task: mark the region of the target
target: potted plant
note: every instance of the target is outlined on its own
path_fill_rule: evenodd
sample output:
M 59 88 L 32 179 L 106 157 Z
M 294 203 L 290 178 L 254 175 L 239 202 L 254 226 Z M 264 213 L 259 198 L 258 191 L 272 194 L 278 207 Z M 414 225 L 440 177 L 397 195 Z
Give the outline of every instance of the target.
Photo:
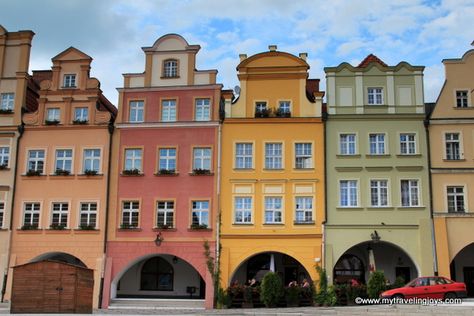
M 88 120 L 76 119 L 72 121 L 74 125 L 83 125 L 88 124 Z
M 125 175 L 140 175 L 140 170 L 136 168 L 132 169 L 125 169 L 121 172 Z
M 160 169 L 158 172 L 159 175 L 174 175 L 176 173 L 175 169 Z
M 66 227 L 66 225 L 62 224 L 54 223 L 50 225 L 50 229 L 55 230 L 64 230 Z
M 211 173 L 209 169 L 205 169 L 197 168 L 195 169 L 193 169 L 193 174 L 196 175 L 210 175 L 210 173 Z
M 26 176 L 40 176 L 42 172 L 39 170 L 29 169 L 26 174 Z
M 85 171 L 84 169 L 84 174 L 88 176 L 90 176 L 97 175 L 98 173 L 98 171 L 97 170 L 87 169 Z
M 67 176 L 70 175 L 70 171 L 69 170 L 65 170 L 63 169 L 57 168 L 55 172 L 55 175 Z
M 266 307 L 275 307 L 280 299 L 284 294 L 283 284 L 280 278 L 276 273 L 272 272 L 268 272 L 264 277 L 261 284 L 260 300 L 264 303 Z

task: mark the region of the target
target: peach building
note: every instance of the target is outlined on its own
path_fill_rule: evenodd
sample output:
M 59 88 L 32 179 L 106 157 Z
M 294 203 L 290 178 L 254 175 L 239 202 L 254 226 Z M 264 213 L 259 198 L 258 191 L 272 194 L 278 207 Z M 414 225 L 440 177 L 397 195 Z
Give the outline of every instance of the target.
M 11 274 L 13 266 L 45 259 L 52 259 L 80 265 L 94 270 L 94 307 L 98 307 L 105 245 L 105 237 L 108 202 L 107 198 L 109 178 L 109 155 L 116 109 L 102 94 L 99 81 L 89 75 L 92 58 L 75 48 L 71 47 L 52 58 L 52 70 L 33 71 L 33 79 L 40 85 L 38 110 L 23 114 L 24 132 L 18 152 L 18 165 L 16 177 L 16 191 L 14 199 L 11 254 L 9 264 Z M 9 276 L 6 295 L 8 299 L 13 280 Z
M 174 33 L 160 37 L 151 47 L 142 48 L 146 56 L 145 71 L 141 73 L 124 74 L 124 87 L 119 89 L 119 106 L 112 158 L 111 210 L 108 225 L 107 259 L 102 308 L 115 304 L 131 303 L 132 298 L 156 300 L 150 303 L 162 306 L 184 304 L 190 300 L 176 300 L 192 298 L 194 308 L 212 307 L 214 295 L 213 279 L 207 267 L 204 246 L 206 240 L 213 256 L 217 231 L 217 202 L 219 109 L 221 85 L 216 83 L 216 70 L 196 70 L 196 55 L 200 49 L 200 45 L 189 45 L 184 38 Z
M 14 191 L 17 149 L 21 136 L 21 116 L 22 110 L 27 111 L 35 108 L 36 99 L 35 94 L 36 86 L 28 75 L 28 71 L 31 43 L 34 35 L 32 31 L 9 32 L 0 25 L 0 267 L 2 290 L 2 299 L 5 292 L 5 280 L 7 276 L 11 228 L 12 200 Z

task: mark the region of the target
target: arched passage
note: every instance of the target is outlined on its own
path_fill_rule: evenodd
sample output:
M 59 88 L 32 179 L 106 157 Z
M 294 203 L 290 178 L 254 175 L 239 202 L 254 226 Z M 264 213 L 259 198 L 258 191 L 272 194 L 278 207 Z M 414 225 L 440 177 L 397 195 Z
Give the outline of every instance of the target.
M 466 284 L 467 294 L 470 297 L 474 297 L 474 243 L 471 243 L 458 252 L 451 262 L 450 266 L 450 270 L 451 278 L 456 281 L 460 282 L 464 282 Z
M 43 254 L 42 254 L 29 261 L 32 262 L 37 262 L 45 260 L 50 260 L 62 262 L 72 264 L 86 268 L 87 268 L 86 264 L 84 263 L 78 258 L 70 254 L 61 252 L 51 252 Z
M 168 254 L 151 254 L 136 259 L 129 263 L 113 280 L 111 286 L 111 298 L 147 298 L 151 299 L 156 298 L 179 299 L 187 298 L 200 299 L 204 299 L 206 285 L 200 273 L 191 264 L 179 257 Z
M 286 254 L 278 252 L 263 252 L 251 256 L 242 262 L 235 270 L 230 279 L 230 284 L 237 282 L 240 284 L 244 284 L 254 278 L 257 282 L 261 282 L 265 274 L 271 271 L 275 272 L 280 275 L 281 278 L 285 285 L 286 285 L 293 281 L 296 281 L 300 283 L 305 279 L 310 280 L 310 275 L 303 265 L 296 259 Z
M 375 270 L 382 271 L 389 282 L 393 283 L 397 277 L 401 277 L 407 282 L 418 276 L 418 270 L 416 264 L 404 250 L 398 246 L 388 242 L 382 241 L 375 242 L 371 241 L 366 241 L 353 246 L 344 252 L 333 267 L 333 276 L 335 284 L 347 283 L 353 279 L 363 283 L 367 282 L 370 275 L 370 269 L 371 265 Z M 371 260 L 371 252 L 373 256 Z

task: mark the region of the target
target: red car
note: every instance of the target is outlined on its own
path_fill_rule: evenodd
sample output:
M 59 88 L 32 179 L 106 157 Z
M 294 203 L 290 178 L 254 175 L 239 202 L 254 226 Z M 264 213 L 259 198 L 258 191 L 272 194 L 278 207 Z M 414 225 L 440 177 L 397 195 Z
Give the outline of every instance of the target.
M 466 287 L 465 283 L 453 281 L 444 277 L 434 276 L 428 277 L 420 277 L 411 281 L 403 287 L 389 290 L 382 293 L 380 297 L 387 298 L 422 298 L 445 299 L 462 298 L 467 296 Z

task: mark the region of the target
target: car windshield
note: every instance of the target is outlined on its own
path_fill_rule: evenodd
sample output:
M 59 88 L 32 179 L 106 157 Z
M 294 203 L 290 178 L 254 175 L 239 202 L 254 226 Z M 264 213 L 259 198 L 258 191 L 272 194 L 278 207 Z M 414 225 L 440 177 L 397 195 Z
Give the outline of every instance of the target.
M 416 278 L 412 280 L 405 285 L 405 287 L 412 287 L 416 285 L 416 282 L 417 278 Z

